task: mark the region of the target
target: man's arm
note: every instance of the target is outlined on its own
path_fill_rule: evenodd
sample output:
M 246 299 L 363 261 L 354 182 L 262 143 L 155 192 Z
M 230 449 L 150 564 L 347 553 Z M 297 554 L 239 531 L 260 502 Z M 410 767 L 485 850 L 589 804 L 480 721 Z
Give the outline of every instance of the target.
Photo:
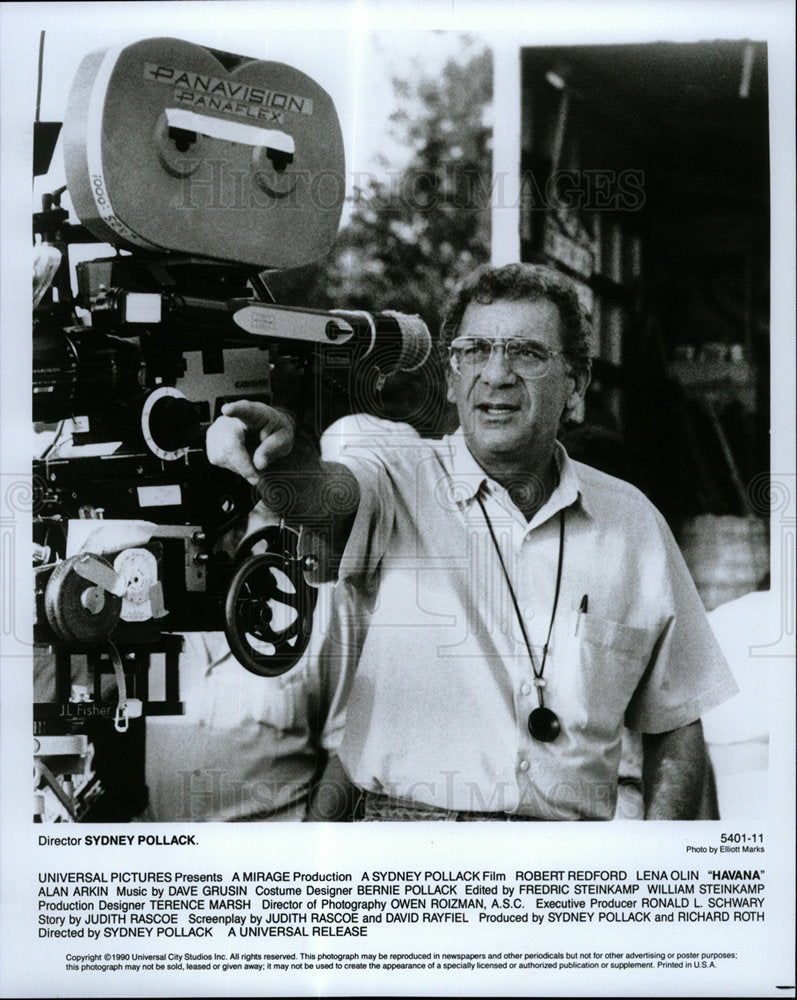
M 221 415 L 208 430 L 206 442 L 207 455 L 212 464 L 231 470 L 255 485 L 266 507 L 292 525 L 305 527 L 307 534 L 299 554 L 313 554 L 312 576 L 314 583 L 333 578 L 356 515 L 360 494 L 358 483 L 352 472 L 342 464 L 322 461 L 315 447 L 304 435 L 297 434 L 292 418 L 284 411 L 259 403 L 242 401 L 223 405 Z
M 705 814 L 708 810 L 703 807 L 705 790 L 710 779 L 710 770 L 703 736 L 701 720 L 698 720 L 683 727 L 660 734 L 644 734 L 643 739 L 643 770 L 645 818 L 649 820 L 688 820 L 700 818 L 718 818 Z

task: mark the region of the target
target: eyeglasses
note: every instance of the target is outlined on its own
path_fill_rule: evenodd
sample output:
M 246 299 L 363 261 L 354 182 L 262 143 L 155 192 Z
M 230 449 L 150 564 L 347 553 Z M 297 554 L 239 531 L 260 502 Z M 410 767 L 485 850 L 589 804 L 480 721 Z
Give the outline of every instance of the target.
M 564 352 L 552 350 L 533 340 L 516 338 L 495 340 L 484 338 L 459 337 L 452 342 L 449 353 L 449 358 L 452 369 L 458 374 L 465 376 L 478 374 L 487 366 L 494 351 L 499 348 L 503 351 L 505 360 L 513 372 L 526 379 L 538 379 L 547 375 L 552 357 L 564 356 Z

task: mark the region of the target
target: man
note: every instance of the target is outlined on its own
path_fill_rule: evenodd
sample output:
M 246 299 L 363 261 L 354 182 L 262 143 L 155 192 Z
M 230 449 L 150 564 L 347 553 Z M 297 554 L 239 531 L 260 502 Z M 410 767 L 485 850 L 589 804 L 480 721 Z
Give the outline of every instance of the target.
M 347 725 L 338 758 L 346 774 L 363 792 L 365 819 L 608 819 L 614 815 L 623 724 L 643 734 L 645 816 L 650 819 L 693 819 L 699 811 L 707 763 L 699 716 L 736 690 L 675 542 L 661 516 L 634 487 L 570 460 L 555 438 L 562 417 L 580 407 L 589 379 L 588 327 L 571 284 L 556 272 L 527 264 L 498 269 L 482 268 L 465 282 L 448 308 L 440 342 L 450 353 L 448 399 L 456 405 L 461 428 L 439 441 L 353 441 L 340 464 L 321 464 L 304 441 L 295 447 L 292 421 L 282 412 L 252 404 L 232 404 L 207 436 L 210 460 L 261 483 L 261 492 L 283 497 L 283 513 L 310 526 L 303 548 L 318 579 L 337 573 L 340 588 L 371 614 L 347 704 Z M 260 441 L 250 454 L 246 447 L 254 430 Z

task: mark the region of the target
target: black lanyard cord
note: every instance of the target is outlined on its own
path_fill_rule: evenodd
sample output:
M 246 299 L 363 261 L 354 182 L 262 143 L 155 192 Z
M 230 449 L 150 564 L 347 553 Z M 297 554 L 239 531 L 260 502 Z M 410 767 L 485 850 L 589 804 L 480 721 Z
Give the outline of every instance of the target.
M 531 645 L 515 592 L 504 561 L 492 524 L 485 507 L 482 498 L 483 483 L 477 492 L 476 497 L 485 520 L 507 584 L 531 663 L 537 689 L 539 704 L 543 707 L 542 687 L 544 683 L 543 677 L 551 635 L 559 600 L 563 565 L 563 559 L 565 528 L 565 512 L 563 507 L 560 511 L 559 552 L 554 600 L 547 637 L 545 642 L 540 670 L 537 671 Z

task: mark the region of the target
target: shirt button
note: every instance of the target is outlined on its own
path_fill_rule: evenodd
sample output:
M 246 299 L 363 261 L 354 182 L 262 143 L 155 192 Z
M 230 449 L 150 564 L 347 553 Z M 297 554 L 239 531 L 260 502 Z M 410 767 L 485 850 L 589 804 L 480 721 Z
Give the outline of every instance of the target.
M 524 696 L 531 694 L 531 686 L 527 683 L 523 683 L 521 686 L 521 692 Z
M 529 768 L 529 762 L 525 759 L 520 762 L 520 763 L 519 767 L 521 771 L 526 772 Z

